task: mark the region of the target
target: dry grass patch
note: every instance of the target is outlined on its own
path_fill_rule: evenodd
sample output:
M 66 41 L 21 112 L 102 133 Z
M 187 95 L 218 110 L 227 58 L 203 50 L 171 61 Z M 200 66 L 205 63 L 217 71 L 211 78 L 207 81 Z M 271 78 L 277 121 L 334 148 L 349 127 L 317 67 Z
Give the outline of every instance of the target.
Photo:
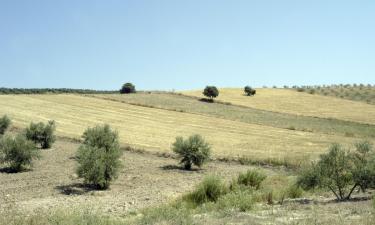
M 325 118 L 332 118 L 363 123 L 375 124 L 375 106 L 364 103 L 341 99 L 317 95 L 312 95 L 307 93 L 297 92 L 293 90 L 279 89 L 257 89 L 257 94 L 253 97 L 245 96 L 242 89 L 226 88 L 220 89 L 220 93 L 216 100 L 227 102 L 238 105 L 277 112 L 287 113 L 299 115 L 311 116 Z M 203 97 L 201 90 L 183 92 L 183 94 L 199 97 Z
M 150 151 L 165 152 L 170 152 L 171 145 L 177 136 L 188 136 L 192 134 L 201 134 L 212 146 L 214 157 L 222 156 L 237 157 L 247 156 L 257 159 L 266 159 L 271 158 L 282 159 L 295 156 L 300 158 L 309 155 L 316 156 L 326 149 L 331 142 L 353 143 L 355 139 L 346 137 L 294 131 L 233 121 L 205 116 L 130 105 L 117 102 L 74 95 L 61 94 L 63 95 L 12 95 L 0 96 L 0 114 L 7 114 L 13 119 L 15 126 L 24 127 L 32 121 L 46 121 L 50 119 L 56 120 L 57 126 L 57 134 L 68 137 L 78 138 L 88 126 L 93 126 L 99 123 L 107 123 L 119 131 L 120 137 L 120 142 L 139 148 L 143 148 Z

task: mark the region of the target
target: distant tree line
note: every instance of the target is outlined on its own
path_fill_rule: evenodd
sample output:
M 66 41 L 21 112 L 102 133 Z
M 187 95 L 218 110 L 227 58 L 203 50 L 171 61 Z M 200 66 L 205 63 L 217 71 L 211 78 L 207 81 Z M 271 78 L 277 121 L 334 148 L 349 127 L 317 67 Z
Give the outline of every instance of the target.
M 101 90 L 81 89 L 59 88 L 34 88 L 30 89 L 20 88 L 6 88 L 2 87 L 1 89 L 0 87 L 0 94 L 45 94 L 49 93 L 56 94 L 70 93 L 83 94 L 111 94 L 118 93 L 118 91 L 116 90 L 111 91 L 105 90 Z

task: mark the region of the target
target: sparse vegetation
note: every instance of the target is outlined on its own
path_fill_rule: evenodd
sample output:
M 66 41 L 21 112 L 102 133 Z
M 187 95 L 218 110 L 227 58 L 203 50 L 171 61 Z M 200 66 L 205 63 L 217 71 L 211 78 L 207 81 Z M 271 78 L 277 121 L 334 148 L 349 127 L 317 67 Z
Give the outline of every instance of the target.
M 125 94 L 136 93 L 136 91 L 135 86 L 131 83 L 125 83 L 122 87 L 120 91 L 121 94 Z
M 9 136 L 3 136 L 0 141 L 0 162 L 5 164 L 9 166 L 9 169 L 13 172 L 19 172 L 23 170 L 32 165 L 33 160 L 40 158 L 40 154 L 38 150 L 33 142 L 29 141 L 21 134 L 20 134 L 15 137 Z
M 42 123 L 43 122 L 35 123 L 31 123 L 27 129 L 26 127 L 26 137 L 27 139 L 32 141 L 36 144 L 40 145 L 42 149 L 46 149 L 51 148 L 52 144 L 55 142 L 56 138 L 54 133 L 56 128 L 55 122 L 54 121 L 50 121 L 46 124 Z
M 219 96 L 219 90 L 214 86 L 206 86 L 206 87 L 203 92 L 203 95 L 207 97 L 211 101 L 213 101 L 213 99 Z
M 312 86 L 300 86 L 302 87 L 295 86 L 292 87 L 299 92 L 306 92 L 312 94 L 317 94 L 326 96 L 330 96 L 340 98 L 351 100 L 364 102 L 370 104 L 375 104 L 375 85 L 370 85 L 359 84 L 361 85 L 353 84 L 340 84 L 338 85 L 334 85 Z
M 187 200 L 192 202 L 198 205 L 208 202 L 216 202 L 219 198 L 219 197 L 224 195 L 228 193 L 228 189 L 225 184 L 222 180 L 221 178 L 214 176 L 207 176 L 195 189 L 195 190 L 190 193 L 185 197 Z
M 251 187 L 257 189 L 257 190 L 260 189 L 261 184 L 266 178 L 266 174 L 265 176 L 262 172 L 255 170 L 249 170 L 245 173 L 240 173 L 237 180 L 238 184 Z
M 175 143 L 174 141 L 172 150 L 177 154 L 178 154 L 181 159 L 180 163 L 184 165 L 185 170 L 190 170 L 192 167 L 192 165 L 196 165 L 196 166 L 200 167 L 209 159 L 210 155 L 211 149 L 208 143 L 204 140 L 202 136 L 198 135 L 193 135 L 188 138 L 189 139 L 184 140 L 183 137 L 177 137 Z
M 4 115 L 4 116 L 0 118 L 0 136 L 3 135 L 4 135 L 4 134 L 10 125 L 11 123 L 11 121 L 7 115 Z
M 89 128 L 84 132 L 83 137 L 84 141 L 77 153 L 77 159 L 79 166 L 77 170 L 77 174 L 84 179 L 84 183 L 94 186 L 99 189 L 107 189 L 112 181 L 117 178 L 119 168 L 121 167 L 121 163 L 119 159 L 121 155 L 117 132 L 113 131 L 108 124 L 103 126 L 97 126 L 93 128 Z

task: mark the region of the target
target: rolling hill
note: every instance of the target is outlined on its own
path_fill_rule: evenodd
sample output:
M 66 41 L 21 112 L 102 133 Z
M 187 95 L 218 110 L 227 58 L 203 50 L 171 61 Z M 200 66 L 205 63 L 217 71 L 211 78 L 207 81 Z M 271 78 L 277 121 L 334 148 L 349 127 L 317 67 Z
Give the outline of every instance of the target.
M 230 88 L 220 89 L 220 93 L 217 100 L 243 106 L 270 111 L 277 112 L 323 118 L 331 118 L 368 124 L 375 124 L 375 106 L 360 102 L 325 96 L 308 94 L 303 92 L 298 92 L 294 90 L 282 89 L 257 89 L 257 94 L 253 97 L 249 97 L 244 94 L 242 89 Z M 186 95 L 198 97 L 203 97 L 201 89 L 200 90 L 181 92 Z
M 108 123 L 119 131 L 121 143 L 154 152 L 170 152 L 170 148 L 176 136 L 186 136 L 197 133 L 205 137 L 212 145 L 215 157 L 249 157 L 262 160 L 271 158 L 276 159 L 314 157 L 326 150 L 330 143 L 337 142 L 348 144 L 355 142 L 357 138 L 338 135 L 334 132 L 330 134 L 322 132 L 306 132 L 289 129 L 281 128 L 271 123 L 243 121 L 208 113 L 196 113 L 185 110 L 176 110 L 156 108 L 156 106 L 147 106 L 135 101 L 131 104 L 122 102 L 115 98 L 123 98 L 119 95 L 102 95 L 88 96 L 68 94 L 51 95 L 1 95 L 0 99 L 2 103 L 0 107 L 0 114 L 8 114 L 13 120 L 15 126 L 22 128 L 32 121 L 46 121 L 52 119 L 57 121 L 57 131 L 59 135 L 78 139 L 87 127 L 103 123 Z M 213 107 L 220 104 L 198 103 L 204 104 L 208 107 Z M 159 101 L 160 95 L 153 95 L 153 101 Z M 130 95 L 134 98 L 142 94 Z M 176 95 L 167 95 L 171 98 Z M 263 122 L 272 118 L 267 119 L 263 118 Z M 241 112 L 246 116 L 246 112 Z

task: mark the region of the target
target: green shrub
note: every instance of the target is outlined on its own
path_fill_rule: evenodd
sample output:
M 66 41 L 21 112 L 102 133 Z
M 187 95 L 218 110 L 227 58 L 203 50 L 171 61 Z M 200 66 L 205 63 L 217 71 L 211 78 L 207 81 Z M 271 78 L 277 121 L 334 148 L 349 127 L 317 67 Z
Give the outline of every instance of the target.
M 0 161 L 7 164 L 12 171 L 17 172 L 21 171 L 28 167 L 32 165 L 32 160 L 40 158 L 40 154 L 34 143 L 28 140 L 22 135 L 17 135 L 16 137 L 6 136 L 2 137 L 0 141 Z
M 245 173 L 240 173 L 238 177 L 238 184 L 247 186 L 252 187 L 256 189 L 259 189 L 261 185 L 262 182 L 266 179 L 266 175 L 256 170 L 249 170 Z
M 77 158 L 79 165 L 77 169 L 77 174 L 84 179 L 85 184 L 92 185 L 99 189 L 106 189 L 110 186 L 110 182 L 117 178 L 118 171 L 121 166 L 120 158 L 121 154 L 117 132 L 111 130 L 108 124 L 103 126 L 97 126 L 93 128 L 88 128 L 83 135 L 84 140 L 77 153 Z
M 9 119 L 7 115 L 5 115 L 1 118 L 0 119 L 0 135 L 3 135 L 10 125 L 11 124 L 11 120 Z
M 208 97 L 211 101 L 219 95 L 219 93 L 218 89 L 214 86 L 206 86 L 206 87 L 203 92 L 204 96 Z
M 220 196 L 225 195 L 228 191 L 227 187 L 226 186 L 222 180 L 218 177 L 214 176 L 207 176 L 195 189 L 195 190 L 186 196 L 187 200 L 188 200 L 198 205 L 199 205 L 206 202 L 216 202 L 219 198 Z
M 54 134 L 56 128 L 55 123 L 54 121 L 50 121 L 46 124 L 42 123 L 43 122 L 35 123 L 31 123 L 27 129 L 26 127 L 26 137 L 27 139 L 32 141 L 36 144 L 40 145 L 42 149 L 47 149 L 51 147 L 54 142 L 55 142 L 56 138 Z
M 122 87 L 120 91 L 121 95 L 122 94 L 137 93 L 136 92 L 135 86 L 131 83 L 125 83 Z
M 342 148 L 342 146 L 338 144 L 334 144 L 330 147 L 329 152 L 320 156 L 320 160 L 315 164 L 314 164 L 302 171 L 298 178 L 297 183 L 299 186 L 306 190 L 313 189 L 317 187 L 329 190 L 335 195 L 338 200 L 343 200 L 350 199 L 351 195 L 356 188 L 359 187 L 364 191 L 368 188 L 373 188 L 375 185 L 375 154 L 370 143 L 366 142 L 363 142 L 356 144 L 356 152 L 351 152 Z
M 172 150 L 181 157 L 181 159 L 180 163 L 183 164 L 185 169 L 190 170 L 193 164 L 199 167 L 200 167 L 209 159 L 210 155 L 210 147 L 208 143 L 199 135 L 193 135 L 188 138 L 189 139 L 184 140 L 183 137 L 177 137 L 175 143 L 174 141 Z

